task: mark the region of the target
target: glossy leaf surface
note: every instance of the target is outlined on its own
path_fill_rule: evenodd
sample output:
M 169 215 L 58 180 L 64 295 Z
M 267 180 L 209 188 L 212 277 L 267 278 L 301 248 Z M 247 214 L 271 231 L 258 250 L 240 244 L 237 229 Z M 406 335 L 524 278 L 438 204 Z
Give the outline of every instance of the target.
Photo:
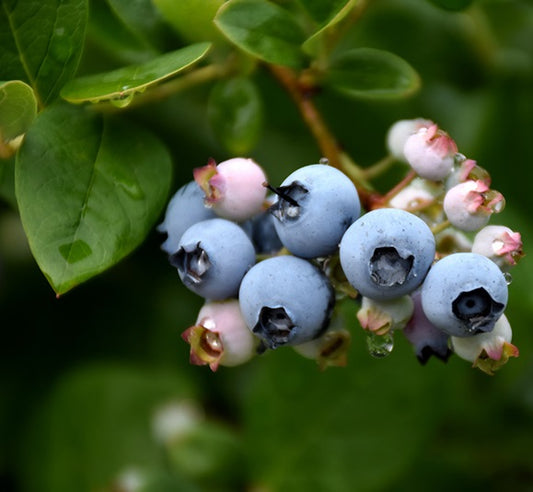
M 335 89 L 349 96 L 364 98 L 389 98 L 406 96 L 418 89 L 420 82 L 417 72 L 403 59 L 391 52 L 369 48 L 356 48 L 340 55 L 334 60 L 326 76 L 327 83 Z
M 194 42 L 207 40 L 211 41 L 221 38 L 220 33 L 213 23 L 213 20 L 217 11 L 224 2 L 224 0 L 153 0 L 154 5 L 159 9 L 166 20 L 176 31 L 187 40 Z
M 21 81 L 9 81 L 0 84 L 0 145 L 24 133 L 32 123 L 36 115 L 37 109 L 37 104 L 34 93 L 31 87 Z
M 22 221 L 32 252 L 40 268 L 58 295 L 66 292 L 78 284 L 105 270 L 116 263 L 141 243 L 157 218 L 165 202 L 169 187 L 171 170 L 170 156 L 158 140 L 146 131 L 123 121 L 104 118 L 81 108 L 57 106 L 41 113 L 27 134 L 18 156 L 15 175 L 16 193 Z
M 215 19 L 215 23 L 229 40 L 246 52 L 266 62 L 294 67 L 300 67 L 304 64 L 305 58 L 300 46 L 305 39 L 305 35 L 296 20 L 290 12 L 276 5 L 265 0 L 233 0 L 224 4 L 219 11 Z
M 328 2 L 322 2 L 319 0 L 300 0 L 317 23 L 318 30 L 312 36 L 308 38 L 302 46 L 305 52 L 311 55 L 319 55 L 321 48 L 321 40 L 328 31 L 345 18 L 352 9 L 359 3 L 359 0 L 332 0 Z
M 32 86 L 41 105 L 49 104 L 58 94 L 63 84 L 71 78 L 77 68 L 82 51 L 88 14 L 88 0 L 3 0 L 0 4 L 0 80 L 18 79 L 26 81 Z
M 80 103 L 85 101 L 98 102 L 104 100 L 114 100 L 119 107 L 128 103 L 136 92 L 142 92 L 149 86 L 171 77 L 188 68 L 203 58 L 209 50 L 210 43 L 198 43 L 160 56 L 143 64 L 124 67 L 113 71 L 77 78 L 68 83 L 61 92 L 61 96 L 68 101 L 74 103 Z
M 239 77 L 222 81 L 215 85 L 211 93 L 208 106 L 208 115 L 210 123 L 217 138 L 233 155 L 245 155 L 253 148 L 259 136 L 262 125 L 263 108 L 259 92 L 253 82 L 249 78 Z

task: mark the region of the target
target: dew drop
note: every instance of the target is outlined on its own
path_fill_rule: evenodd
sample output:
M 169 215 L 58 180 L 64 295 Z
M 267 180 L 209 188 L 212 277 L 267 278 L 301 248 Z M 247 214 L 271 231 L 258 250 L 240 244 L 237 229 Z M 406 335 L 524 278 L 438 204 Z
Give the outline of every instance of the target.
M 367 349 L 370 355 L 375 358 L 379 359 L 387 357 L 392 351 L 394 347 L 394 341 L 393 336 L 391 332 L 381 335 L 377 335 L 373 333 L 369 333 L 366 338 Z
M 120 95 L 110 100 L 111 104 L 118 108 L 123 108 L 129 105 L 132 101 L 134 96 L 134 92 L 131 92 L 126 94 Z
M 321 157 L 323 158 L 320 158 L 319 163 L 324 165 L 328 165 L 329 163 L 329 159 L 325 157 Z
M 504 272 L 504 278 L 506 282 L 507 285 L 510 285 L 512 282 L 512 277 L 511 273 L 508 272 Z
M 461 164 L 467 159 L 465 155 L 461 153 L 456 153 L 454 156 L 454 163 L 455 165 L 459 165 Z

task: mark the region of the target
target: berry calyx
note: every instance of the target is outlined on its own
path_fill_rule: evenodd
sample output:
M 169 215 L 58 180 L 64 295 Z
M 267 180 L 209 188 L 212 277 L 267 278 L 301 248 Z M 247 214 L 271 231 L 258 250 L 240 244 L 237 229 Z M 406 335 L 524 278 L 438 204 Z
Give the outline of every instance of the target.
M 205 193 L 205 203 L 214 210 L 217 215 L 224 218 L 241 222 L 259 213 L 262 209 L 266 194 L 266 190 L 263 184 L 266 180 L 265 172 L 253 159 L 239 158 L 233 158 L 218 164 L 211 158 L 205 167 L 195 168 L 193 172 L 195 180 Z

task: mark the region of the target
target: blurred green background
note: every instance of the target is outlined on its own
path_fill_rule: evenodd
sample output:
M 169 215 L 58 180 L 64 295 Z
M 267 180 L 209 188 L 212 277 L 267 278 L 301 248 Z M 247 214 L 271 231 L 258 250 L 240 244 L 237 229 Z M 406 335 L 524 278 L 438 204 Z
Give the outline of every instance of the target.
M 512 273 L 508 314 L 521 355 L 492 377 L 470 368 L 468 363 L 453 356 L 446 365 L 435 359 L 420 367 L 408 343 L 399 335 L 391 357 L 373 360 L 365 350 L 364 336 L 352 312 L 347 321 L 354 334 L 347 367 L 319 371 L 312 360 L 304 359 L 289 348 L 269 352 L 240 368 L 220 368 L 217 374 L 188 364 L 188 347 L 178 335 L 194 322 L 202 300 L 185 290 L 159 247 L 162 238 L 154 231 L 137 251 L 107 272 L 57 299 L 30 255 L 15 211 L 7 198 L 0 207 L 0 311 L 2 315 L 0 433 L 0 489 L 4 491 L 56 492 L 128 490 L 128 484 L 145 483 L 139 490 L 357 491 L 370 490 L 533 490 L 533 267 L 528 255 Z M 418 93 L 404 101 L 352 101 L 326 91 L 318 95 L 317 104 L 344 148 L 364 167 L 385 156 L 385 132 L 395 120 L 421 116 L 434 120 L 456 140 L 460 151 L 491 172 L 494 187 L 508 199 L 505 211 L 491 220 L 521 232 L 527 256 L 533 236 L 531 189 L 533 157 L 533 5 L 528 1 L 480 0 L 463 12 L 445 11 L 424 0 L 385 0 L 373 2 L 342 43 L 389 50 L 403 57 L 419 72 L 423 85 Z M 161 136 L 172 153 L 175 170 L 173 190 L 191 179 L 191 168 L 230 157 L 208 124 L 206 103 L 211 85 L 192 89 L 149 107 L 132 110 L 127 114 Z M 318 161 L 320 153 L 287 95 L 266 70 L 259 68 L 253 76 L 263 98 L 264 128 L 251 156 L 264 166 L 272 183 L 278 183 L 294 169 Z M 202 414 L 184 438 L 167 450 L 153 435 L 154 414 L 167 404 L 191 404 Z M 80 73 L 122 65 L 126 60 L 109 57 L 99 36 L 96 6 Z M 3 196 L 9 196 L 9 164 L 3 170 Z M 179 41 L 170 36 L 163 41 L 179 48 Z

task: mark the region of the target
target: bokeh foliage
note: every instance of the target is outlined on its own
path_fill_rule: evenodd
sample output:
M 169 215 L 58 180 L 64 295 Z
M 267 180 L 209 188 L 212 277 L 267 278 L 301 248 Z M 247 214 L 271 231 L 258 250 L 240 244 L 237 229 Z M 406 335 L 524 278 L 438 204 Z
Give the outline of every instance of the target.
M 0 300 L 4 330 L 0 416 L 0 489 L 34 492 L 109 491 L 123 471 L 135 470 L 147 485 L 141 490 L 428 490 L 529 490 L 533 481 L 533 461 L 530 450 L 533 437 L 533 288 L 533 267 L 528 256 L 513 272 L 508 313 L 521 356 L 491 378 L 453 357 L 446 365 L 435 359 L 422 368 L 401 336 L 390 358 L 375 361 L 366 352 L 354 310 L 345 305 L 344 316 L 354 336 L 347 367 L 321 371 L 288 348 L 268 353 L 241 368 L 219 370 L 216 374 L 188 364 L 188 348 L 178 334 L 194 322 L 202 301 L 185 290 L 159 248 L 161 239 L 154 230 L 170 192 L 191 179 L 191 170 L 213 157 L 219 162 L 241 152 L 262 163 L 272 183 L 279 183 L 291 170 L 320 160 L 320 152 L 290 99 L 269 70 L 268 63 L 281 63 L 298 69 L 310 67 L 323 88 L 313 94 L 318 108 L 345 150 L 364 168 L 385 156 L 385 132 L 397 119 L 421 116 L 437 121 L 457 141 L 460 151 L 490 171 L 494 186 L 508 198 L 506 211 L 493 219 L 521 232 L 527 255 L 533 234 L 531 214 L 533 103 L 533 8 L 527 0 L 393 0 L 369 1 L 161 0 L 0 0 L 0 95 L 0 109 L 26 108 L 14 125 L 0 116 L 0 145 L 8 154 L 12 139 L 29 130 L 19 153 L 0 161 Z M 151 426 L 154 412 L 164 404 L 191 401 L 205 412 L 204 421 L 171 450 L 156 443 Z M 49 273 L 42 227 L 54 220 L 67 227 L 54 244 L 69 247 L 57 276 Z M 94 97 L 95 75 L 107 73 L 120 90 L 104 88 Z M 398 168 L 375 185 L 384 190 L 400 176 L 403 168 Z M 84 246 L 94 239 L 106 254 L 97 259 Z M 58 294 L 68 292 L 57 300 L 38 264 Z M 374 90 L 384 84 L 387 94 Z

